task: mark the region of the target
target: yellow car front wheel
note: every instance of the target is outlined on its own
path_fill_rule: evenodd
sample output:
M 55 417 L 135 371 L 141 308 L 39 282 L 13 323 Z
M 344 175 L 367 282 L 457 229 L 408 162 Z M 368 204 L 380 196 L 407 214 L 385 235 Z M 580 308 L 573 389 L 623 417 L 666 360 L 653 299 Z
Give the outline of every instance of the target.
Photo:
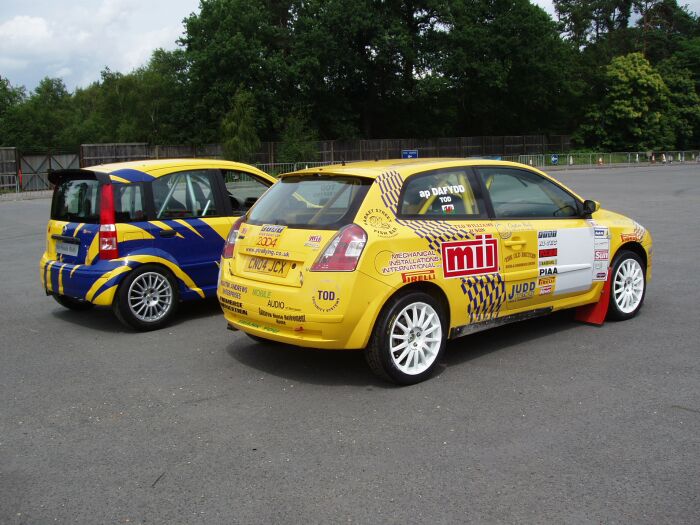
M 433 297 L 421 292 L 414 292 L 392 299 L 383 310 L 377 322 L 371 339 L 365 353 L 368 364 L 375 374 L 387 380 L 403 385 L 413 384 L 423 381 L 432 375 L 445 348 L 446 334 L 445 316 L 441 306 Z

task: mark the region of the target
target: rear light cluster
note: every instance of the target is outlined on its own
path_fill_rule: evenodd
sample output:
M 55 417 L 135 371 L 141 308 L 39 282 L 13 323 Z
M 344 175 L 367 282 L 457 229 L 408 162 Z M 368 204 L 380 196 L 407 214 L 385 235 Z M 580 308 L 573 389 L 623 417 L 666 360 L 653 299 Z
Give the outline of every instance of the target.
M 110 183 L 101 185 L 100 206 L 99 250 L 99 257 L 106 260 L 119 258 L 117 235 L 117 231 L 115 223 L 115 212 L 113 187 Z
M 232 258 L 236 241 L 238 237 L 239 230 L 244 221 L 245 217 L 246 216 L 242 216 L 234 223 L 232 227 L 226 240 L 222 254 L 222 258 L 228 259 Z
M 354 271 L 361 255 L 366 244 L 367 238 L 366 232 L 359 226 L 355 224 L 351 224 L 342 228 L 334 237 L 323 253 L 320 255 L 311 268 L 311 271 Z

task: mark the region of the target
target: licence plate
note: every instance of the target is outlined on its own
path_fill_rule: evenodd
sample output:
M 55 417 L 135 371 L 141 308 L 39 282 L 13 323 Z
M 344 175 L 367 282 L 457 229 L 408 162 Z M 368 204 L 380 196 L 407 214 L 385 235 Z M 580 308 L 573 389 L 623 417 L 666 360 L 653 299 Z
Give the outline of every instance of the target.
M 290 261 L 267 258 L 251 256 L 249 256 L 246 266 L 247 271 L 283 277 L 287 277 L 286 276 L 292 263 Z
M 79 249 L 79 244 L 68 243 L 61 241 L 56 241 L 56 250 L 57 254 L 72 256 L 77 256 Z

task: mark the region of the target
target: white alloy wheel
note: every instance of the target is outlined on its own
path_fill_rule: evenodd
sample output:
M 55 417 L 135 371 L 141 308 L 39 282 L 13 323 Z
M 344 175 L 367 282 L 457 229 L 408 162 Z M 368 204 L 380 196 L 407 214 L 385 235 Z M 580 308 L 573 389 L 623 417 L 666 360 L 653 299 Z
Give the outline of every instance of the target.
M 627 258 L 618 267 L 615 273 L 613 283 L 613 298 L 619 310 L 625 314 L 629 314 L 635 311 L 639 306 L 643 300 L 645 283 L 643 270 L 639 262 L 633 258 Z
M 128 302 L 129 308 L 136 319 L 144 323 L 151 323 L 159 321 L 167 314 L 171 307 L 173 300 L 173 291 L 170 281 L 162 274 L 158 272 L 150 271 L 138 275 L 129 286 L 128 293 Z
M 418 375 L 430 368 L 439 353 L 442 342 L 442 328 L 440 319 L 438 314 L 432 306 L 423 302 L 416 302 L 406 306 L 396 317 L 391 327 L 389 334 L 390 355 L 395 366 L 402 372 L 409 375 Z

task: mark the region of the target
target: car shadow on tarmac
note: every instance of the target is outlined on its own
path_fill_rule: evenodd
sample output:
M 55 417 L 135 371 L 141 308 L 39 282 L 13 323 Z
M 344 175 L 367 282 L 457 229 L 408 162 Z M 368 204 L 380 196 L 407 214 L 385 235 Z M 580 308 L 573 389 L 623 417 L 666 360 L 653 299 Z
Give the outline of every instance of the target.
M 374 376 L 366 363 L 362 351 L 336 351 L 310 349 L 275 343 L 258 343 L 241 334 L 243 338 L 227 347 L 227 351 L 232 358 L 245 365 L 265 373 L 302 383 L 330 385 L 339 386 L 343 385 L 370 386 L 389 388 L 394 386 Z M 562 311 L 545 317 L 477 333 L 448 343 L 447 350 L 435 375 L 439 375 L 447 368 L 457 368 L 462 364 L 500 350 L 517 350 L 517 345 L 543 337 L 556 336 L 560 332 L 574 329 L 580 325 L 573 321 L 573 311 Z
M 496 351 L 510 349 L 517 350 L 517 346 L 543 337 L 554 336 L 561 332 L 575 329 L 582 325 L 574 320 L 575 310 L 571 309 L 557 312 L 530 320 L 515 323 L 480 332 L 453 340 L 448 343 L 447 351 L 443 360 L 444 364 L 451 367 L 473 360 Z
M 113 313 L 111 308 L 96 308 L 86 311 L 72 311 L 56 305 L 51 313 L 56 319 L 96 331 L 115 333 L 138 333 L 137 331 L 122 325 Z M 178 310 L 168 325 L 163 328 L 175 327 L 183 323 L 222 314 L 217 298 L 209 298 L 202 300 L 185 302 L 180 304 Z

